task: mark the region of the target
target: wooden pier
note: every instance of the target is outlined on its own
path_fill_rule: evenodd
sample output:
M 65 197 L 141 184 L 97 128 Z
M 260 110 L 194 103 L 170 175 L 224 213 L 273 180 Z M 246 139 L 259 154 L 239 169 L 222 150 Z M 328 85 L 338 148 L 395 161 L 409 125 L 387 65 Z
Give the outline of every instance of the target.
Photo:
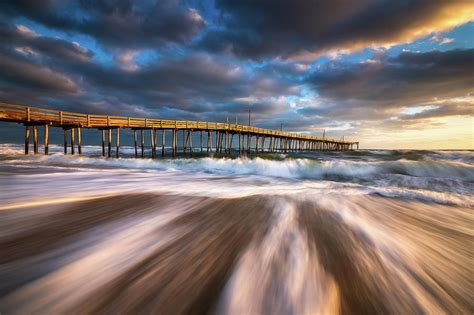
M 174 158 L 178 153 L 178 132 L 183 132 L 181 149 L 183 153 L 202 152 L 215 152 L 229 155 L 233 149 L 240 154 L 253 153 L 257 154 L 265 152 L 280 152 L 284 153 L 300 151 L 344 151 L 358 149 L 359 142 L 342 141 L 316 136 L 299 134 L 229 123 L 171 120 L 75 113 L 27 106 L 0 103 L 0 121 L 16 122 L 25 125 L 25 154 L 29 153 L 31 130 L 33 134 L 33 150 L 34 154 L 39 154 L 38 137 L 38 127 L 43 127 L 44 135 L 44 154 L 48 154 L 49 148 L 49 127 L 62 128 L 64 133 L 64 154 L 68 154 L 68 146 L 71 154 L 77 153 L 81 155 L 81 128 L 93 128 L 99 130 L 102 142 L 102 155 L 112 157 L 112 131 L 116 132 L 115 157 L 119 158 L 120 146 L 120 129 L 133 129 L 135 157 L 145 157 L 145 133 L 149 134 L 152 159 L 157 157 L 157 143 L 158 131 L 161 131 L 161 156 L 165 157 L 165 134 L 169 132 L 171 136 L 171 154 Z M 200 145 L 198 149 L 193 146 L 193 136 L 194 132 L 199 132 Z M 233 148 L 234 136 L 237 141 L 237 147 Z M 137 132 L 140 136 L 140 143 L 137 142 Z M 207 142 L 203 142 L 204 134 L 207 138 Z

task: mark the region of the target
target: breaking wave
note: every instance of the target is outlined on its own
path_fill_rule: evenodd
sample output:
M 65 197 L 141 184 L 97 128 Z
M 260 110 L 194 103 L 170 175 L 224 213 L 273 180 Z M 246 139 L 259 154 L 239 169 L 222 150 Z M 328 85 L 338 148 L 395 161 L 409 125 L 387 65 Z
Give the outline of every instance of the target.
M 133 159 L 131 147 L 123 148 L 123 158 L 108 159 L 98 156 L 100 148 L 93 146 L 83 147 L 84 156 L 63 156 L 60 147 L 52 147 L 52 155 L 24 156 L 20 145 L 2 145 L 0 149 L 0 313 L 11 314 L 56 313 L 265 314 L 358 314 L 469 313 L 473 310 L 474 290 L 472 281 L 474 182 L 474 152 L 414 151 L 372 151 L 265 154 L 258 157 L 182 157 L 175 159 Z

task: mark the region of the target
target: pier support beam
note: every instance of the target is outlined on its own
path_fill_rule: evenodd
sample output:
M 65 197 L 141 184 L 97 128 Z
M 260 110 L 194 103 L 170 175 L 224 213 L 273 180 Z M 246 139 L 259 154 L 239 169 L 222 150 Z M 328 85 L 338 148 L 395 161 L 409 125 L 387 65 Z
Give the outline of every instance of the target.
M 116 131 L 116 158 L 119 158 L 120 140 L 120 128 L 117 128 Z
M 228 153 L 227 152 L 228 140 L 228 133 L 226 130 L 223 134 L 224 138 L 224 154 Z
M 250 134 L 250 132 L 247 136 L 247 153 L 250 154 L 251 147 L 252 137 Z
M 82 154 L 81 141 L 81 128 L 77 128 L 77 132 L 78 148 L 78 153 L 79 155 Z
M 135 158 L 138 158 L 137 140 L 137 136 L 136 129 L 133 129 L 134 137 L 134 154 Z
M 183 130 L 183 151 L 184 155 L 186 153 L 186 149 L 188 148 L 189 139 L 190 135 L 190 131 L 189 130 L 186 134 L 185 130 Z
M 176 134 L 177 130 L 175 129 L 173 129 L 172 132 L 172 157 L 175 157 L 176 153 Z
M 156 134 L 156 129 L 150 129 L 150 137 L 152 152 L 152 158 L 155 159 L 156 157 L 156 141 L 157 143 Z
M 203 132 L 201 129 L 200 134 L 200 151 L 203 152 Z
M 101 131 L 101 135 L 102 149 L 102 156 L 105 157 L 105 130 L 102 129 Z
M 111 153 L 112 151 L 112 147 L 111 149 L 112 143 L 112 129 L 108 129 L 108 157 L 110 158 L 112 153 Z
M 144 145 L 145 141 L 144 136 L 144 129 L 141 129 L 141 158 L 144 158 Z
M 75 153 L 75 135 L 74 128 L 72 128 L 70 129 L 71 137 L 71 154 L 74 155 Z
M 157 130 L 155 129 L 153 129 L 153 147 L 155 155 L 156 158 L 156 153 L 157 149 L 156 151 L 157 143 Z
M 239 132 L 239 155 L 242 154 L 243 148 L 243 137 L 241 132 Z
M 208 136 L 207 149 L 208 154 L 211 149 L 212 152 L 212 140 L 211 133 L 208 129 Z
M 162 157 L 164 157 L 165 149 L 165 129 L 162 129 L 162 142 L 161 140 L 162 148 L 161 153 Z
M 257 133 L 256 137 L 255 146 L 255 154 L 258 154 L 258 149 L 259 137 Z
M 154 138 L 154 134 L 153 129 L 150 129 L 150 139 L 151 151 L 152 159 L 155 159 L 155 151 L 154 142 L 155 144 Z
M 28 125 L 26 125 L 25 128 L 25 155 L 28 155 L 29 151 L 29 142 L 30 134 L 30 130 Z
M 193 131 L 192 128 L 189 132 L 189 144 L 190 154 L 192 157 L 193 153 Z
M 34 154 L 38 154 L 38 136 L 37 127 L 35 124 L 33 127 L 33 133 L 34 149 Z
M 219 149 L 219 153 L 222 153 L 222 148 L 223 146 L 225 133 L 223 132 L 220 133 Z
M 64 154 L 67 154 L 67 129 L 64 128 L 63 130 L 64 138 Z
M 186 150 L 186 142 L 185 144 L 186 140 L 185 131 L 183 128 L 182 133 L 182 150 L 184 154 Z
M 48 155 L 49 151 L 49 127 L 48 125 L 44 125 L 44 154 L 47 155 Z

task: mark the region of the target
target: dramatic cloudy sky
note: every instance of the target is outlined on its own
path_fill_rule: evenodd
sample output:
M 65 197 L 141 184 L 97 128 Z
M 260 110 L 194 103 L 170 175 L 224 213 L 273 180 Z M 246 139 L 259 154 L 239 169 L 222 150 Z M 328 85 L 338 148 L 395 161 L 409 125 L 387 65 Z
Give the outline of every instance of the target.
M 0 4 L 0 102 L 35 105 L 72 111 L 215 121 L 236 120 L 246 123 L 248 109 L 252 111 L 253 125 L 284 130 L 327 135 L 334 138 L 359 139 L 364 148 L 473 148 L 474 68 L 474 2 L 470 0 L 281 0 L 137 1 L 73 0 L 3 0 Z

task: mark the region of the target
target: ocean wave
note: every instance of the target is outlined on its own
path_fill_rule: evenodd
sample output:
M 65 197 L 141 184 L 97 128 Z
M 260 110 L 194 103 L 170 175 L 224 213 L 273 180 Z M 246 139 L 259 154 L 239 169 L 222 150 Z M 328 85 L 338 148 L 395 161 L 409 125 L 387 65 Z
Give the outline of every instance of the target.
M 472 157 L 472 152 L 427 152 L 425 158 L 416 160 L 408 158 L 399 151 L 375 151 L 381 158 L 374 158 L 374 152 L 296 153 L 288 155 L 278 154 L 266 154 L 261 157 L 213 158 L 215 157 L 163 159 L 148 159 L 91 157 L 86 155 L 74 156 L 55 153 L 47 156 L 41 155 L 23 155 L 19 145 L 2 145 L 0 149 L 0 183 L 7 193 L 1 199 L 10 203 L 21 197 L 21 189 L 32 191 L 31 198 L 39 194 L 55 196 L 69 190 L 67 195 L 84 193 L 96 195 L 118 192 L 163 191 L 181 194 L 239 196 L 256 194 L 319 193 L 329 193 L 352 194 L 356 192 L 366 194 L 376 193 L 385 196 L 466 205 L 473 205 L 474 191 L 474 165 L 468 162 Z M 395 160 L 386 160 L 385 155 L 401 155 Z M 91 151 L 98 148 L 91 145 Z M 53 190 L 59 192 L 47 192 Z
M 449 161 L 414 161 L 403 159 L 396 161 L 358 161 L 339 159 L 324 160 L 320 161 L 303 158 L 289 158 L 282 160 L 269 160 L 258 157 L 254 158 L 241 157 L 237 158 L 215 158 L 211 157 L 199 158 L 159 159 L 143 159 L 121 158 L 117 159 L 97 158 L 82 156 L 65 156 L 60 153 L 47 156 L 16 156 L 9 158 L 3 158 L 3 163 L 23 165 L 40 163 L 44 165 L 71 167 L 79 166 L 108 168 L 175 170 L 183 170 L 230 175 L 253 175 L 288 178 L 293 179 L 333 179 L 339 177 L 347 179 L 355 178 L 360 179 L 378 179 L 382 176 L 391 175 L 402 175 L 416 177 L 455 179 L 472 182 L 474 176 L 474 166 L 466 163 Z

